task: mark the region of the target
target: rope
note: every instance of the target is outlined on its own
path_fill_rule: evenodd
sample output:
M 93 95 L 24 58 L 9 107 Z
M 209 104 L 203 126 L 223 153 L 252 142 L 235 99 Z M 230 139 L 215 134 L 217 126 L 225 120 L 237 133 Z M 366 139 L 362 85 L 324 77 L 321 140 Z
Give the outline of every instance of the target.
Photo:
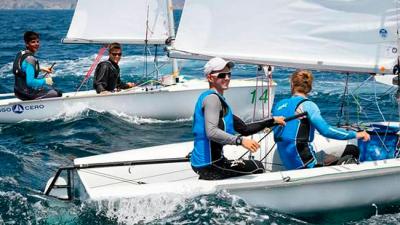
M 364 108 L 361 104 L 360 100 L 372 102 L 376 102 L 377 106 L 379 107 L 378 102 L 379 99 L 383 97 L 392 93 L 393 89 L 393 87 L 388 88 L 384 93 L 378 96 L 377 94 L 376 87 L 375 85 L 375 94 L 373 97 L 369 98 L 362 97 L 357 95 L 356 91 L 366 84 L 373 76 L 370 76 L 357 87 L 353 91 L 349 93 L 352 98 L 353 98 L 354 102 L 359 110 L 356 112 L 365 116 L 368 121 L 369 119 L 369 117 L 366 111 L 367 110 L 372 108 L 376 104 L 370 104 Z M 383 117 L 382 112 L 382 111 L 380 111 L 380 113 Z M 359 123 L 360 123 L 359 119 L 358 122 Z M 379 108 L 377 109 L 380 110 Z
M 144 74 L 146 78 L 146 80 L 148 79 L 147 74 L 147 65 L 148 49 L 149 51 L 148 46 L 148 34 L 149 28 L 148 24 L 149 20 L 148 21 L 149 15 L 149 5 L 147 5 L 147 9 L 146 26 L 145 40 L 144 53 L 145 57 L 144 66 Z
M 273 74 L 272 69 L 272 68 L 269 64 L 268 69 L 268 115 L 266 116 L 270 117 L 271 115 L 271 107 L 270 109 L 271 101 L 271 96 L 272 90 L 270 90 L 274 87 L 272 87 L 273 83 L 272 76 Z
M 256 121 L 255 120 L 255 115 L 257 107 L 256 108 L 257 104 L 258 90 L 259 73 L 259 68 L 261 67 L 257 67 L 256 76 L 256 83 L 255 96 L 254 94 L 255 98 L 254 100 L 253 115 L 252 122 Z
M 385 118 L 380 108 L 377 97 L 377 93 L 375 92 L 377 92 L 376 87 L 376 81 L 373 82 L 374 88 L 374 95 L 375 101 L 378 111 L 380 114 L 384 122 L 386 122 Z
M 159 80 L 159 74 L 160 72 L 158 68 L 158 45 L 155 45 L 155 49 L 154 62 L 154 70 L 156 73 L 156 79 Z
M 103 55 L 107 48 L 107 47 L 105 44 L 99 51 L 94 61 L 89 69 L 86 74 L 83 80 L 80 85 L 76 91 L 75 96 L 77 93 L 85 83 L 86 83 L 90 76 L 93 71 L 101 59 Z
M 262 76 L 261 83 L 261 95 L 262 95 L 264 99 L 263 98 L 261 106 L 262 108 L 262 118 L 265 118 L 265 103 L 264 88 L 264 82 L 263 82 L 265 78 L 263 77 L 265 76 Z
M 345 109 L 344 109 L 347 98 L 346 98 L 348 94 L 348 87 L 349 73 L 347 73 L 344 91 L 341 103 L 340 109 L 337 115 L 338 119 L 339 119 L 338 122 L 337 126 L 339 126 L 341 125 L 341 121 L 345 113 Z M 348 126 L 349 121 L 348 117 L 346 123 Z

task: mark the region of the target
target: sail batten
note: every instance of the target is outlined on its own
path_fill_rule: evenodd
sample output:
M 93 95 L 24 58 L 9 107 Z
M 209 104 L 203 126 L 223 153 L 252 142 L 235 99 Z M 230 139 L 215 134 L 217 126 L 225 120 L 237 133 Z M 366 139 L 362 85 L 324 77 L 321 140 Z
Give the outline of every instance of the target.
M 116 1 L 106 0 L 79 0 L 76 7 L 67 35 L 63 40 L 63 43 L 105 43 L 118 42 L 124 44 L 143 44 L 147 41 L 148 44 L 164 44 L 166 40 L 170 37 L 168 23 L 168 8 L 166 0 L 120 0 Z M 146 40 L 146 29 L 148 34 Z
M 255 0 L 251 1 L 233 0 L 221 0 L 217 1 L 209 0 L 186 0 L 173 51 L 169 54 L 173 57 L 199 59 L 203 59 L 209 56 L 219 56 L 248 63 L 273 65 L 324 70 L 342 70 L 352 72 L 365 72 L 372 73 L 383 72 L 387 73 L 391 72 L 398 56 L 397 35 L 398 17 L 397 0 L 383 0 L 378 2 L 371 0 L 330 0 L 326 1 L 318 0 Z

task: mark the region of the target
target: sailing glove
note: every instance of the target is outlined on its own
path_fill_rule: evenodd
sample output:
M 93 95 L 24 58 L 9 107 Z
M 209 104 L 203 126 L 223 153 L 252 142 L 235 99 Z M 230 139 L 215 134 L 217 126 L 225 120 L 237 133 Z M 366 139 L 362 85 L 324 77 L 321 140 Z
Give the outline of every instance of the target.
M 51 77 L 46 77 L 45 80 L 46 84 L 50 86 L 53 85 L 53 81 Z

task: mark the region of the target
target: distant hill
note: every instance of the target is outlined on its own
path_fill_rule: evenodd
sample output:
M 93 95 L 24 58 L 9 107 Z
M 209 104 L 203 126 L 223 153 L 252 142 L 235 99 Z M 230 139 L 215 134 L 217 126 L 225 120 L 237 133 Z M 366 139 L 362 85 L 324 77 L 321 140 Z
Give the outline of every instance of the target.
M 76 5 L 76 0 L 1 0 L 0 7 L 0 9 L 74 9 Z
M 0 0 L 0 9 L 74 9 L 76 5 L 77 0 Z M 184 2 L 186 0 L 173 0 L 174 7 L 178 9 L 179 9 L 183 8 Z

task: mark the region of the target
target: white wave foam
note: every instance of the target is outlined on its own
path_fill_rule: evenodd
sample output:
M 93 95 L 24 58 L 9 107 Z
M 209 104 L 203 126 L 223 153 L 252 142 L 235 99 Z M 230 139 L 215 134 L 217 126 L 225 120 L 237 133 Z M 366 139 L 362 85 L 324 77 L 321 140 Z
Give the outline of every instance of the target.
M 173 194 L 158 194 L 160 195 L 155 195 L 126 199 L 106 200 L 95 202 L 98 212 L 104 212 L 108 218 L 115 219 L 119 223 L 129 224 L 146 223 L 156 220 L 161 219 L 172 214 L 176 210 L 177 206 L 184 204 L 184 203 L 188 196 L 179 195 Z
M 27 198 L 21 195 L 21 194 L 14 191 L 10 191 L 4 192 L 5 191 L 0 191 L 0 196 L 3 197 L 7 198 L 11 200 L 18 200 L 22 203 L 28 205 L 26 204 L 27 202 Z M 11 205 L 11 202 L 10 203 Z
M 0 177 L 0 182 L 10 184 L 15 186 L 19 185 L 18 184 L 17 180 L 13 177 Z
M 4 146 L 0 145 L 0 150 L 2 153 L 6 153 L 13 156 L 14 157 L 18 159 L 20 159 L 22 156 L 15 151 L 13 151 L 9 149 Z
M 64 77 L 73 76 L 83 78 L 96 58 L 97 54 L 93 54 L 88 56 L 75 59 L 55 60 L 40 60 L 41 66 L 49 66 L 53 63 L 56 63 L 54 70 L 53 77 Z M 142 75 L 144 66 L 145 57 L 142 55 L 129 55 L 122 58 L 119 64 L 121 69 L 121 75 L 124 77 L 131 77 L 134 75 Z M 199 69 L 198 75 L 202 75 L 202 69 L 204 62 L 191 61 L 185 60 L 178 60 L 178 63 L 183 66 L 187 69 L 195 71 Z M 170 59 L 166 56 L 158 56 L 157 60 L 159 68 L 161 75 L 170 73 L 171 69 Z M 0 77 L 12 77 L 13 75 L 11 71 L 12 69 L 12 62 L 6 64 L 0 68 Z M 154 56 L 148 56 L 147 61 L 148 71 L 151 72 L 154 70 L 153 62 L 154 60 Z M 104 55 L 100 61 L 107 60 L 108 55 Z M 92 77 L 94 72 L 93 71 L 91 75 Z
M 5 77 L 3 78 L 9 77 L 13 77 L 13 75 L 11 71 L 12 69 L 12 62 L 5 64 L 4 66 L 0 68 L 0 77 Z
M 161 120 L 149 118 L 144 118 L 136 116 L 127 115 L 127 114 L 114 111 L 110 111 L 111 114 L 129 123 L 134 124 L 139 124 L 137 125 L 144 124 L 159 124 L 178 123 L 187 122 L 192 120 L 192 117 L 173 120 Z
M 68 110 L 60 112 L 56 115 L 50 118 L 40 119 L 41 120 L 26 119 L 22 120 L 17 123 L 36 122 L 50 122 L 59 120 L 63 120 L 65 122 L 70 122 L 78 120 L 82 118 L 88 117 L 91 109 L 83 104 L 77 104 L 76 103 L 77 107 L 72 107 L 68 108 Z
M 67 111 L 66 109 L 65 111 L 60 113 L 57 117 L 64 120 L 65 122 L 70 121 L 76 120 L 76 119 L 84 117 L 87 117 L 90 111 L 90 109 L 88 105 L 84 102 L 74 102 L 73 106 L 67 107 Z

